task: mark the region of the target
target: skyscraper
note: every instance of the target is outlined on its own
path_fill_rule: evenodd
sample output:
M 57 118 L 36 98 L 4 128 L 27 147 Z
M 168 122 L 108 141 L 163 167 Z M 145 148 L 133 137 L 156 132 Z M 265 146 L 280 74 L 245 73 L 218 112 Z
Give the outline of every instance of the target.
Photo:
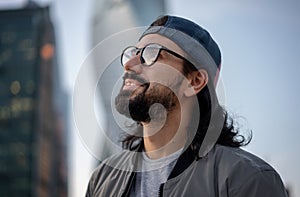
M 62 90 L 60 85 L 57 66 L 54 28 L 49 15 L 49 7 L 39 7 L 35 4 L 30 3 L 28 8 L 13 10 L 4 10 L 0 11 L 0 127 L 0 196 L 67 196 L 67 166 L 66 143 L 66 117 L 61 108 L 66 103 L 66 95 Z

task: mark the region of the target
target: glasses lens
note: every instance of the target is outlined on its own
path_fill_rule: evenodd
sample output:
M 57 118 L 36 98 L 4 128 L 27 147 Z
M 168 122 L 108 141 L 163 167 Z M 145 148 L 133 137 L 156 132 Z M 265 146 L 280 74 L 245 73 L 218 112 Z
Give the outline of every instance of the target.
M 159 52 L 161 47 L 160 47 L 156 45 L 149 45 L 147 46 L 143 49 L 142 54 L 141 54 L 144 61 L 144 64 L 148 66 L 152 65 L 157 59 L 158 57 Z
M 137 48 L 133 46 L 131 46 L 127 48 L 123 51 L 121 58 L 121 62 L 123 67 L 131 58 L 135 56 L 137 52 Z

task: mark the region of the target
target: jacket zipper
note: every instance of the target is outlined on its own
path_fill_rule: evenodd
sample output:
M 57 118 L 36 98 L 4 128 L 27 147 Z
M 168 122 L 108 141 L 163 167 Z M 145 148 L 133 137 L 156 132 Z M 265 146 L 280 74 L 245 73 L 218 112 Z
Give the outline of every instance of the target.
M 163 188 L 164 184 L 161 184 L 159 188 L 158 195 L 159 197 L 163 197 Z

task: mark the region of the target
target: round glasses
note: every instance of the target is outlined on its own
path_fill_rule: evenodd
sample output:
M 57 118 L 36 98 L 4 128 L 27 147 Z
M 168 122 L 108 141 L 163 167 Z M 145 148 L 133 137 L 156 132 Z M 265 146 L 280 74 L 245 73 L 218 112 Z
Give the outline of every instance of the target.
M 175 52 L 160 45 L 155 43 L 151 43 L 142 48 L 138 48 L 134 46 L 130 46 L 124 49 L 121 56 L 121 63 L 123 67 L 124 67 L 126 63 L 134 57 L 140 54 L 140 62 L 145 66 L 152 66 L 157 60 L 161 51 L 163 50 L 175 56 L 176 57 L 188 62 L 188 63 L 192 64 L 187 59 Z

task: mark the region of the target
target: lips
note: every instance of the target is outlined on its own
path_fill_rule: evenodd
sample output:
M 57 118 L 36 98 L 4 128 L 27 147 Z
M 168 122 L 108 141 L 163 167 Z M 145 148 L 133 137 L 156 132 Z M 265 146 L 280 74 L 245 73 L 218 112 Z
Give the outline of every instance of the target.
M 123 90 L 134 90 L 139 87 L 143 85 L 142 83 L 136 80 L 132 79 L 125 79 L 124 83 Z
M 124 74 L 123 78 L 124 82 L 123 86 L 123 90 L 132 90 L 132 91 L 138 88 L 138 87 L 142 87 L 147 84 L 146 80 L 140 76 L 132 73 L 127 72 L 127 73 Z

